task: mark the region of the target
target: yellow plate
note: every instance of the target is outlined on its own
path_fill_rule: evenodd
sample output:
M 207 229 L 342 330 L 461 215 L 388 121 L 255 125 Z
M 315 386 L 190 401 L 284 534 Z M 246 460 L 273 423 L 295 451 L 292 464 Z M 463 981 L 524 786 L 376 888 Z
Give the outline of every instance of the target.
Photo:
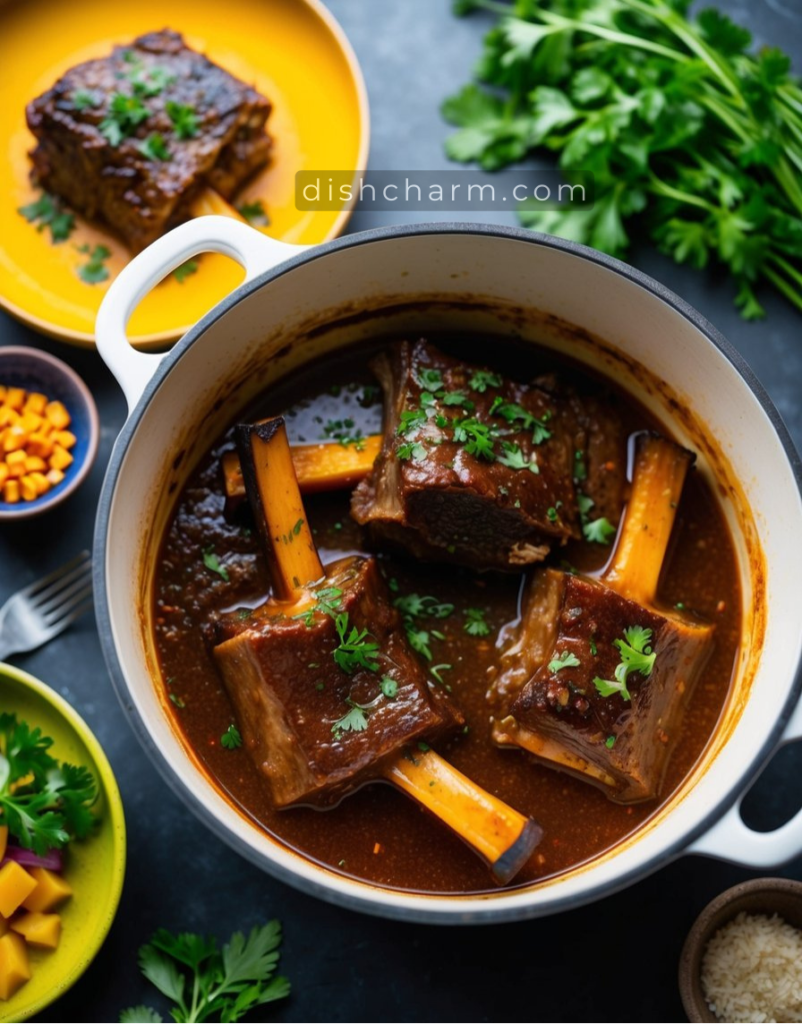
M 75 894 L 61 909 L 63 927 L 59 947 L 53 952 L 29 950 L 33 977 L 8 1001 L 0 1001 L 0 1022 L 23 1021 L 36 1014 L 64 993 L 84 972 L 102 945 L 114 918 L 121 895 L 125 866 L 126 842 L 122 802 L 112 770 L 101 747 L 87 725 L 65 700 L 39 680 L 8 664 L 0 663 L 0 711 L 15 714 L 54 739 L 53 754 L 60 760 L 85 765 L 92 771 L 100 787 L 100 825 L 89 839 L 70 844 L 65 875 Z
M 288 243 L 317 244 L 342 232 L 351 210 L 300 212 L 294 206 L 294 177 L 299 169 L 357 169 L 366 166 L 369 133 L 367 99 L 361 72 L 346 37 L 319 0 L 169 0 L 140 0 L 135 4 L 95 0 L 0 0 L 0 301 L 1 306 L 36 329 L 79 346 L 93 346 L 95 316 L 108 285 L 130 256 L 124 246 L 110 235 L 81 221 L 68 241 L 55 245 L 16 211 L 41 194 L 30 185 L 28 151 L 34 142 L 23 117 L 26 104 L 51 86 L 71 65 L 110 53 L 112 46 L 130 41 L 139 34 L 168 27 L 181 32 L 189 44 L 267 96 L 274 106 L 267 125 L 275 140 L 272 164 L 243 191 L 237 203 L 261 198 L 271 220 L 265 232 Z M 176 338 L 242 281 L 241 268 L 221 255 L 205 255 L 198 271 L 180 283 L 171 276 L 142 301 L 131 320 L 130 331 L 133 342 L 145 347 Z M 76 246 L 101 243 L 111 249 L 109 282 L 91 285 L 78 278 L 77 267 L 87 259 Z

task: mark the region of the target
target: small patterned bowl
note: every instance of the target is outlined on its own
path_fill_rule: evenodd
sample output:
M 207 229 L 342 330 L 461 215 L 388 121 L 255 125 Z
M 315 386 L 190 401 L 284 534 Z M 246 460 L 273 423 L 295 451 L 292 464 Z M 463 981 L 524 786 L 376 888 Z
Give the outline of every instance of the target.
M 90 391 L 80 377 L 68 366 L 56 357 L 32 347 L 10 346 L 0 348 L 0 385 L 9 385 L 44 394 L 51 400 L 61 400 L 72 418 L 69 428 L 76 438 L 76 444 L 71 451 L 74 461 L 66 470 L 64 480 L 34 500 L 9 503 L 0 500 L 0 521 L 27 518 L 40 514 L 56 506 L 77 488 L 92 467 L 97 451 L 99 435 L 99 422 L 97 410 Z

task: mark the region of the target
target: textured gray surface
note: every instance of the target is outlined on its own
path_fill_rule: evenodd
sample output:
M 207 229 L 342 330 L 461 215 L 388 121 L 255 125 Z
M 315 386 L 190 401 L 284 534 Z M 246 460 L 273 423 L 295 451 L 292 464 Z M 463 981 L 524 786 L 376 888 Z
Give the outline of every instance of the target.
M 292 998 L 261 1018 L 285 1021 L 675 1021 L 683 1018 L 675 981 L 679 950 L 695 915 L 714 894 L 751 874 L 710 860 L 686 857 L 627 891 L 555 919 L 492 928 L 443 930 L 383 922 L 326 906 L 274 881 L 241 859 L 198 823 L 168 790 L 139 747 L 111 691 L 93 621 L 89 619 L 38 653 L 15 661 L 65 694 L 88 720 L 108 752 L 122 788 L 129 829 L 129 868 L 120 912 L 102 952 L 82 980 L 40 1020 L 115 1021 L 120 1008 L 152 997 L 136 970 L 136 948 L 157 926 L 228 934 L 274 915 L 283 919 L 286 937 L 283 967 L 295 986 Z M 372 168 L 435 169 L 449 166 L 441 151 L 446 128 L 437 111 L 441 100 L 466 80 L 479 49 L 485 18 L 453 19 L 446 0 L 331 0 L 329 5 L 348 33 L 365 70 L 372 107 Z M 0 344 L 33 344 L 57 353 L 81 373 L 97 397 L 103 428 L 98 464 L 78 495 L 60 510 L 34 523 L 2 527 L 0 534 L 0 599 L 91 543 L 95 504 L 111 446 L 125 416 L 122 396 L 97 356 L 45 340 L 0 313 Z M 669 286 L 704 313 L 747 358 L 779 407 L 798 446 L 802 443 L 800 318 L 784 301 L 766 293 L 767 321 L 745 325 L 733 310 L 731 284 L 723 277 L 679 268 L 650 249 L 637 247 L 630 261 Z M 766 828 L 781 822 L 799 805 L 801 755 L 791 746 L 777 756 L 747 801 L 750 819 Z M 719 4 L 752 28 L 759 42 L 777 42 L 802 61 L 799 0 L 731 0 Z M 417 218 L 356 212 L 350 230 Z M 800 858 L 782 873 L 802 879 Z M 513 223 L 513 216 L 493 215 L 484 219 Z

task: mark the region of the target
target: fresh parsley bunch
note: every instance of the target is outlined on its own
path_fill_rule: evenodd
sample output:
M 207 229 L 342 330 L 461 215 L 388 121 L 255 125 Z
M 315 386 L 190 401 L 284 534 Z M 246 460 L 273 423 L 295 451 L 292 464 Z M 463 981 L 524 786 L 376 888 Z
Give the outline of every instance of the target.
M 281 940 L 281 926 L 274 920 L 260 927 L 254 927 L 247 937 L 237 931 L 220 950 L 215 938 L 189 933 L 175 935 L 162 928 L 139 951 L 139 964 L 143 974 L 157 989 L 175 1004 L 170 1012 L 175 1022 L 204 1022 L 214 1017 L 221 1022 L 239 1021 L 250 1009 L 286 997 L 290 991 L 290 982 L 282 976 L 276 976 Z M 163 1021 L 162 1016 L 150 1007 L 141 1005 L 122 1011 L 119 1020 L 125 1024 Z
M 48 850 L 62 848 L 73 838 L 84 838 L 89 835 L 95 822 L 91 808 L 98 796 L 98 789 L 91 772 L 86 768 L 58 762 L 49 752 L 54 740 L 42 734 L 38 727 L 32 728 L 13 714 L 1 713 L 0 718 L 0 824 L 7 826 L 10 834 L 24 847 L 40 855 L 46 854 Z
M 715 9 L 702 10 L 692 22 L 688 16 L 689 0 L 455 0 L 458 14 L 481 8 L 497 13 L 500 19 L 487 35 L 475 77 L 493 91 L 471 84 L 443 104 L 443 115 L 460 129 L 446 141 L 449 157 L 495 171 L 541 147 L 559 154 L 560 168 L 593 172 L 596 198 L 592 208 L 538 211 L 534 202 L 520 213 L 523 223 L 619 256 L 629 248 L 628 220 L 641 220 L 662 252 L 700 269 L 715 261 L 728 267 L 737 285 L 736 303 L 747 320 L 765 315 L 753 288 L 765 278 L 802 310 L 802 89 L 786 55 L 774 47 L 751 54 L 751 34 Z

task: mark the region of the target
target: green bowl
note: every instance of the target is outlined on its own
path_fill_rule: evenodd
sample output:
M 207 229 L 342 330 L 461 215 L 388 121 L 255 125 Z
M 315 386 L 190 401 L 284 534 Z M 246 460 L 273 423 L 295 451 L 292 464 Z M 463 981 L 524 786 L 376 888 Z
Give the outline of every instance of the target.
M 100 744 L 84 721 L 66 701 L 42 682 L 15 667 L 0 662 L 0 711 L 16 714 L 54 739 L 53 753 L 58 759 L 90 767 L 99 785 L 100 797 L 96 806 L 100 819 L 100 825 L 90 838 L 70 845 L 65 868 L 65 877 L 73 889 L 73 897 L 60 908 L 63 925 L 59 947 L 53 952 L 29 949 L 32 977 L 9 1001 L 0 1001 L 0 1022 L 16 1022 L 28 1019 L 65 993 L 85 971 L 99 950 L 110 928 L 120 900 L 125 870 L 126 840 L 123 807 L 114 775 Z

